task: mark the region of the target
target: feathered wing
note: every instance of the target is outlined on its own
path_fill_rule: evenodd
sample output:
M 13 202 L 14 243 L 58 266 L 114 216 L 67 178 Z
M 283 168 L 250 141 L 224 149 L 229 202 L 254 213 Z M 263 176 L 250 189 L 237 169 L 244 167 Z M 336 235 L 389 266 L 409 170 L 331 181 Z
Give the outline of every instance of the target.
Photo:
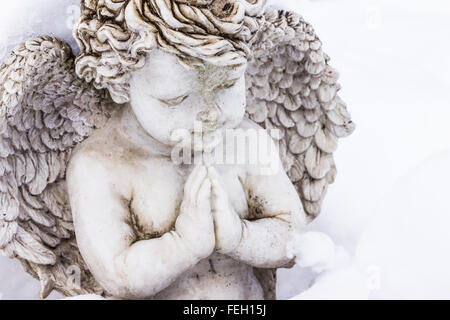
M 42 37 L 28 41 L 14 49 L 0 67 L 0 209 L 0 251 L 7 256 L 19 259 L 27 272 L 42 282 L 41 296 L 45 298 L 54 288 L 67 296 L 90 293 L 102 294 L 102 290 L 90 273 L 80 254 L 76 243 L 65 181 L 66 166 L 73 148 L 91 134 L 93 130 L 104 125 L 108 117 L 108 106 L 110 102 L 105 92 L 96 90 L 92 86 L 77 78 L 74 67 L 74 58 L 68 45 L 54 38 L 48 37 Z
M 259 21 L 259 31 L 252 45 L 253 56 L 248 67 L 246 78 L 247 84 L 247 113 L 248 117 L 268 130 L 277 128 L 281 135 L 279 143 L 280 153 L 284 168 L 299 193 L 306 214 L 311 220 L 320 213 L 321 204 L 327 190 L 328 185 L 334 181 L 336 170 L 332 154 L 336 150 L 338 139 L 353 133 L 354 127 L 344 103 L 337 94 L 340 89 L 337 72 L 328 65 L 329 57 L 321 50 L 321 43 L 311 26 L 295 13 L 283 11 L 272 11 L 266 13 Z

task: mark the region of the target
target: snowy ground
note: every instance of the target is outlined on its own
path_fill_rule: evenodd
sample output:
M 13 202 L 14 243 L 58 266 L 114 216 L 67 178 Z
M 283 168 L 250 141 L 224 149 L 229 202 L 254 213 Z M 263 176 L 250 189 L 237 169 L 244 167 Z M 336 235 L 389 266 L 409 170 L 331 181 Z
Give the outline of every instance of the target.
M 325 201 L 322 215 L 310 225 L 310 230 L 327 234 L 338 246 L 333 248 L 327 238 L 313 233 L 309 240 L 316 244 L 303 249 L 305 257 L 318 258 L 318 252 L 329 252 L 322 259 L 322 269 L 297 267 L 279 272 L 279 298 L 296 297 L 300 299 L 333 298 L 450 298 L 450 234 L 447 230 L 450 223 L 450 208 L 447 183 L 450 179 L 450 172 L 447 168 L 450 158 L 450 34 L 450 4 L 445 0 L 310 0 L 274 0 L 275 6 L 293 9 L 300 13 L 315 26 L 334 65 L 340 71 L 343 88 L 341 95 L 347 103 L 357 125 L 354 135 L 341 142 L 336 158 L 339 172 L 337 181 L 330 189 Z M 0 56 L 15 43 L 38 34 L 52 34 L 69 40 L 70 30 L 66 25 L 70 25 L 77 0 L 33 0 L 0 4 Z M 16 262 L 0 258 L 0 292 L 4 298 L 37 298 L 39 285 L 24 273 Z M 12 14 L 11 7 L 20 8 L 25 5 L 26 10 Z M 14 20 L 18 25 L 7 25 Z

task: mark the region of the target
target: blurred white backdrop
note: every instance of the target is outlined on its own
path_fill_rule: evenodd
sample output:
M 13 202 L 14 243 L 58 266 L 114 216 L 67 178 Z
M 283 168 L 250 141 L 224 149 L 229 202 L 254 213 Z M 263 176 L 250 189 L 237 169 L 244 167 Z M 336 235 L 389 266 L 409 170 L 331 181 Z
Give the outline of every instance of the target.
M 449 180 L 450 144 L 450 3 L 445 0 L 273 0 L 268 2 L 275 7 L 293 10 L 303 15 L 315 28 L 331 58 L 331 63 L 340 71 L 343 97 L 357 125 L 356 133 L 341 142 L 336 157 L 338 177 L 334 185 L 330 187 L 321 216 L 309 226 L 310 230 L 324 232 L 353 255 L 352 268 L 357 269 L 370 292 L 370 298 L 450 298 L 450 234 L 447 230 L 450 225 Z M 0 2 L 0 58 L 23 40 L 44 34 L 59 36 L 74 45 L 69 27 L 74 20 L 78 0 L 29 0 L 17 2 L 5 1 Z M 331 271 L 318 277 L 308 268 L 296 268 L 279 271 L 279 298 L 285 299 L 303 293 L 299 298 L 338 298 L 359 297 L 351 292 L 352 272 Z M 32 299 L 38 296 L 39 284 L 24 273 L 17 262 L 0 257 L 0 297 L 7 299 Z

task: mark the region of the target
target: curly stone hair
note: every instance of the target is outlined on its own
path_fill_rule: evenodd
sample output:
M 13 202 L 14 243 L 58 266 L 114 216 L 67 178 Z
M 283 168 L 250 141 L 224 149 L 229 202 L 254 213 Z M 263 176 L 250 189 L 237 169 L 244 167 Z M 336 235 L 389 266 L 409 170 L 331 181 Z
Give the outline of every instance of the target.
M 256 19 L 262 15 L 266 0 L 81 0 L 81 18 L 75 30 L 75 37 L 80 47 L 80 52 L 76 60 L 76 71 L 78 76 L 93 84 L 98 89 L 107 89 L 115 103 L 125 103 L 129 101 L 129 79 L 132 72 L 144 66 L 146 53 L 153 49 L 160 48 L 179 57 L 180 61 L 190 64 L 200 61 L 224 66 L 241 64 L 246 61 L 249 53 L 249 44 L 257 30 Z

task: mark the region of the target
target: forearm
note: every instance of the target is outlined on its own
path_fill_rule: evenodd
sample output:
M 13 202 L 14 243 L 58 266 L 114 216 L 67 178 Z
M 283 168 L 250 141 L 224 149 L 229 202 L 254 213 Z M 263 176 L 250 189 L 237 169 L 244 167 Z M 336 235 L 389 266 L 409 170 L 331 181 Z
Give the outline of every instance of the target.
M 232 258 L 258 268 L 277 268 L 285 266 L 291 262 L 287 255 L 286 249 L 293 232 L 293 227 L 291 223 L 279 217 L 265 218 L 252 221 L 246 220 L 242 220 L 242 235 L 241 240 L 237 248 L 232 252 L 228 254 Z
M 175 232 L 168 232 L 160 238 L 155 239 L 138 241 L 131 246 L 116 259 L 116 267 L 120 276 L 125 280 L 128 291 L 131 296 L 139 298 L 152 296 L 164 289 L 179 277 L 183 273 L 191 268 L 202 259 L 196 256 L 188 247 L 183 239 Z

